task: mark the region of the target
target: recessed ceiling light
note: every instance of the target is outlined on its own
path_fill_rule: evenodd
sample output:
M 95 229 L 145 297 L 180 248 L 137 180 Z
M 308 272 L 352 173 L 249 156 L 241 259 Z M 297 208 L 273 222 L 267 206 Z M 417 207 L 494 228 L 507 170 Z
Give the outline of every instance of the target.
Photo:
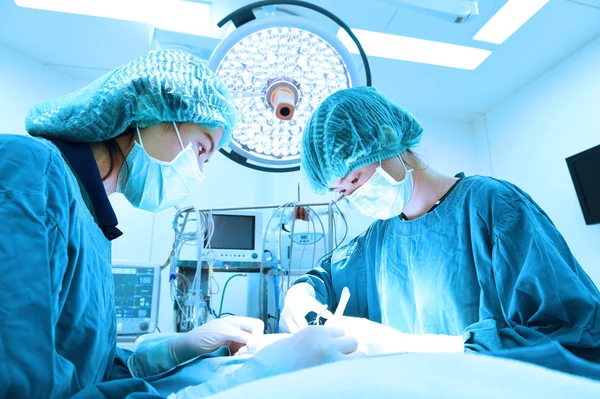
M 356 29 L 352 29 L 366 52 L 370 56 L 449 67 L 470 70 L 474 70 L 490 55 L 492 51 L 482 49 L 434 41 L 376 32 Z M 358 54 L 358 50 L 346 32 L 340 29 L 337 37 L 344 43 L 351 53 Z
M 508 0 L 506 4 L 485 24 L 472 39 L 496 44 L 501 44 L 513 34 L 543 7 L 550 0 Z

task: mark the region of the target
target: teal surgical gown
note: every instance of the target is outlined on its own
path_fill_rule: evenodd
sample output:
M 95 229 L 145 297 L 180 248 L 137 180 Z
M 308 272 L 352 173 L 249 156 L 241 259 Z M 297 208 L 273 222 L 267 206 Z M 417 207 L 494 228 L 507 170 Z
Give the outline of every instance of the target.
M 109 378 L 112 368 L 116 347 L 116 326 L 110 244 L 94 221 L 84 202 L 76 179 L 57 148 L 48 141 L 13 135 L 1 135 L 0 140 L 0 253 L 2 258 L 0 278 L 0 356 L 3 364 L 0 373 L 0 398 L 35 398 L 66 397 L 85 387 Z
M 2 260 L 0 278 L 0 398 L 64 398 L 101 382 L 113 380 L 119 391 L 144 389 L 154 391 L 144 381 L 133 379 L 124 362 L 126 353 L 116 347 L 116 320 L 114 300 L 114 285 L 111 269 L 111 246 L 86 205 L 77 179 L 54 144 L 46 140 L 14 135 L 0 135 L 0 255 Z
M 240 359 L 228 358 L 229 350 L 225 347 L 182 365 L 175 364 L 162 347 L 144 345 L 134 357 L 136 369 L 144 378 L 133 378 L 126 364 L 131 353 L 117 347 L 116 318 L 114 299 L 114 282 L 111 269 L 111 245 L 98 225 L 84 198 L 90 199 L 57 147 L 47 140 L 15 135 L 0 135 L 0 269 L 0 398 L 64 398 L 68 397 L 114 399 L 120 398 L 145 399 L 159 398 L 188 385 L 200 384 L 215 379 L 216 383 L 202 385 L 206 395 L 227 388 L 231 382 L 217 377 L 240 365 Z
M 600 364 L 600 293 L 574 257 L 562 236 L 545 213 L 528 195 L 512 184 L 491 178 L 475 176 L 462 179 L 438 207 L 415 220 L 403 220 L 398 217 L 374 223 L 366 232 L 335 252 L 318 267 L 298 279 L 295 283 L 306 282 L 314 287 L 319 301 L 335 309 L 343 287 L 347 286 L 352 294 L 344 315 L 367 318 L 385 324 L 406 333 L 421 334 L 443 334 L 463 337 L 466 351 L 491 353 L 546 345 L 553 349 L 557 343 L 579 359 Z

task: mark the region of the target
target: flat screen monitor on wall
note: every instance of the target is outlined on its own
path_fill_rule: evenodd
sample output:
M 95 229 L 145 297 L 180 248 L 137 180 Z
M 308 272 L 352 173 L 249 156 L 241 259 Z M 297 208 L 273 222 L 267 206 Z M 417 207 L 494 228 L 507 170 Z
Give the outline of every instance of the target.
M 573 182 L 586 223 L 587 225 L 600 224 L 600 145 L 597 146 L 589 149 L 566 159 Z

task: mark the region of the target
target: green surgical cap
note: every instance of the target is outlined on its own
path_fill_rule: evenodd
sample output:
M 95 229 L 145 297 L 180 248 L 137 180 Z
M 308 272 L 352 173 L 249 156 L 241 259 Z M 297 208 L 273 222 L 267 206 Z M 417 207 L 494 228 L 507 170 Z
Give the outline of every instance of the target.
M 373 87 L 357 87 L 339 91 L 329 96 L 310 117 L 303 134 L 301 157 L 302 166 L 314 190 L 319 193 L 325 193 L 338 178 L 342 178 L 353 171 L 367 165 L 399 155 L 407 149 L 415 147 L 419 143 L 423 129 L 417 120 L 408 111 L 397 105 Z
M 108 73 L 80 90 L 34 106 L 26 117 L 26 129 L 32 135 L 77 142 L 97 142 L 116 137 L 131 127 L 149 127 L 165 122 L 193 122 L 211 130 L 222 126 L 224 133 L 218 146 L 222 147 L 229 142 L 236 122 L 237 109 L 226 87 L 209 68 L 198 59 L 182 51 L 162 50 L 142 56 Z

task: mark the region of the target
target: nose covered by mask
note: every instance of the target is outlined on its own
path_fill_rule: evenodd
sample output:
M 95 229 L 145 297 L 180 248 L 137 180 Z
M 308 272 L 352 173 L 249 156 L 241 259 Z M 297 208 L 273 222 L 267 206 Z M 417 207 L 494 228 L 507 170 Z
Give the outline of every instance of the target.
M 403 160 L 399 157 L 405 170 L 405 176 L 403 180 L 398 182 L 388 173 L 379 165 L 372 176 L 362 185 L 351 194 L 346 197 L 363 215 L 382 220 L 389 219 L 400 215 L 412 196 L 413 188 L 413 182 L 412 169 L 408 170 Z
M 152 212 L 157 212 L 179 204 L 187 198 L 204 180 L 204 176 L 199 167 L 197 157 L 191 143 L 184 148 L 177 125 L 173 123 L 182 151 L 170 162 L 161 161 L 150 156 L 144 148 L 139 129 L 136 128 L 139 140 L 139 145 L 136 141 L 126 160 L 119 175 L 117 186 L 117 191 L 123 194 L 134 207 Z

